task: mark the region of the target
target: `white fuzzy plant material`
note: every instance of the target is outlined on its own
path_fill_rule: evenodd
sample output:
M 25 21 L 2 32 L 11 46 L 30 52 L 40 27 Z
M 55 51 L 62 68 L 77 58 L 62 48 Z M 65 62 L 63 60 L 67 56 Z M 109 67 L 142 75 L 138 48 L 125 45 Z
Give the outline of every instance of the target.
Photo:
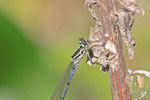
M 97 22 L 94 28 L 91 28 L 89 37 L 89 41 L 91 41 L 91 48 L 93 55 L 91 58 L 92 58 L 92 62 L 96 62 L 100 64 L 101 65 L 106 66 L 107 63 L 106 58 L 105 50 L 104 43 L 104 35 L 101 27 L 101 23 L 99 22 Z M 89 63 L 87 64 L 92 65 L 90 61 L 87 62 Z
M 128 54 L 129 59 L 133 59 L 134 58 L 134 54 L 135 50 L 134 52 L 135 41 L 131 33 L 131 29 L 133 25 L 134 21 L 134 15 L 136 14 L 140 14 L 144 15 L 144 11 L 141 7 L 137 5 L 136 0 L 117 0 L 118 5 L 117 8 L 118 10 L 113 13 L 118 17 L 118 24 L 122 38 L 122 40 L 126 47 L 127 48 Z
M 109 33 L 104 33 L 102 27 L 101 28 L 100 10 L 101 5 L 100 0 L 86 0 L 85 3 L 93 18 L 96 22 L 96 23 L 95 27 L 90 29 L 89 39 L 91 42 L 91 51 L 93 52 L 92 61 L 92 62 L 88 60 L 88 64 L 91 65 L 96 62 L 96 63 L 100 63 L 98 64 L 105 66 L 110 65 L 115 71 L 115 66 L 119 64 L 116 63 L 118 59 L 115 44 L 114 45 L 111 41 L 107 41 L 104 39 L 109 38 Z M 144 11 L 141 7 L 137 5 L 136 0 L 116 0 L 116 3 L 114 4 L 116 8 L 112 10 L 114 11 L 112 12 L 110 12 L 110 14 L 114 22 L 118 24 L 121 35 L 122 42 L 124 43 L 127 49 L 129 59 L 133 59 L 135 50 L 134 52 L 135 41 L 131 33 L 131 29 L 133 25 L 134 19 L 134 15 L 136 14 L 140 14 L 144 15 Z M 113 67 L 114 65 L 114 69 Z

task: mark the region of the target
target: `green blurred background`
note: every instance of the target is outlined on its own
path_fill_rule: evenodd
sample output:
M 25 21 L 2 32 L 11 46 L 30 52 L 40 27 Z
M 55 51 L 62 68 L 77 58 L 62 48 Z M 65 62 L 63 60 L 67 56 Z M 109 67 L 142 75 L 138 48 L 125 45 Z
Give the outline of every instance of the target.
M 79 45 L 77 40 L 81 37 L 88 38 L 90 27 L 95 25 L 92 19 L 88 10 L 84 4 L 84 0 L 0 0 L 0 100 L 49 100 L 50 96 L 57 85 L 68 63 L 69 63 L 70 57 Z M 66 100 L 111 100 L 111 94 L 109 82 L 108 73 L 104 73 L 99 70 L 100 66 L 93 66 L 91 67 L 85 63 L 86 57 L 81 61 L 80 66 L 73 79 L 67 94 Z M 136 19 L 132 32 L 134 36 L 136 41 L 135 54 L 135 58 L 132 60 L 128 60 L 127 55 L 126 58 L 128 68 L 137 69 L 145 69 L 150 71 L 150 30 L 150 0 L 138 0 L 139 4 L 146 12 L 144 16 L 136 15 Z M 126 50 L 125 53 L 126 56 Z

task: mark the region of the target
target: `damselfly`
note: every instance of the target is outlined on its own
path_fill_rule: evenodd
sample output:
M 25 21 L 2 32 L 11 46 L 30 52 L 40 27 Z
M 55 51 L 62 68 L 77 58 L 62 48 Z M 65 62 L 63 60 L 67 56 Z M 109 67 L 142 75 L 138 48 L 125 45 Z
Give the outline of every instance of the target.
M 61 81 L 60 82 L 52 95 L 51 99 L 49 100 L 64 100 L 66 93 L 70 84 L 72 78 L 79 65 L 80 62 L 83 57 L 88 51 L 88 50 L 90 47 L 89 42 L 83 38 L 81 38 L 80 37 L 79 42 L 81 45 L 71 57 L 71 60 L 67 68 Z

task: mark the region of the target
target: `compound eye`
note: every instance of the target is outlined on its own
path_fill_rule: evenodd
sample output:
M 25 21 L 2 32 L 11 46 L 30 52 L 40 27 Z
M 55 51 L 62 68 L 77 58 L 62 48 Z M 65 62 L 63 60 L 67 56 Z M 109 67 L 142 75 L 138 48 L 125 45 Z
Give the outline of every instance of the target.
M 79 40 L 79 44 L 82 44 L 82 42 L 83 41 Z
M 79 40 L 79 44 L 82 44 L 83 42 L 83 38 L 80 38 Z

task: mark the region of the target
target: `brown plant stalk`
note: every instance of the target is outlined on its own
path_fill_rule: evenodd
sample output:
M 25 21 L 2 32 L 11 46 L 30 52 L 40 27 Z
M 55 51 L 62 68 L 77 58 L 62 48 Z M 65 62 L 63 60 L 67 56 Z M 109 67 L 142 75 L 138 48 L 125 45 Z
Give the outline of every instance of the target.
M 123 53 L 122 42 L 124 43 L 127 49 L 128 53 L 129 59 L 132 59 L 134 56 L 134 50 L 135 42 L 133 36 L 132 38 L 131 30 L 134 21 L 134 17 L 135 13 L 144 14 L 144 12 L 142 8 L 141 8 L 137 5 L 135 0 L 86 0 L 86 2 L 85 3 L 91 13 L 91 14 L 93 18 L 96 22 L 95 28 L 91 28 L 89 39 L 91 41 L 92 45 L 91 51 L 93 52 L 92 61 L 102 65 L 101 71 L 108 71 L 109 73 L 110 82 L 112 95 L 113 100 L 131 100 L 131 96 L 129 92 L 129 88 L 128 83 L 126 79 L 127 75 L 127 70 L 125 60 Z M 88 60 L 88 64 L 94 64 L 89 61 Z

